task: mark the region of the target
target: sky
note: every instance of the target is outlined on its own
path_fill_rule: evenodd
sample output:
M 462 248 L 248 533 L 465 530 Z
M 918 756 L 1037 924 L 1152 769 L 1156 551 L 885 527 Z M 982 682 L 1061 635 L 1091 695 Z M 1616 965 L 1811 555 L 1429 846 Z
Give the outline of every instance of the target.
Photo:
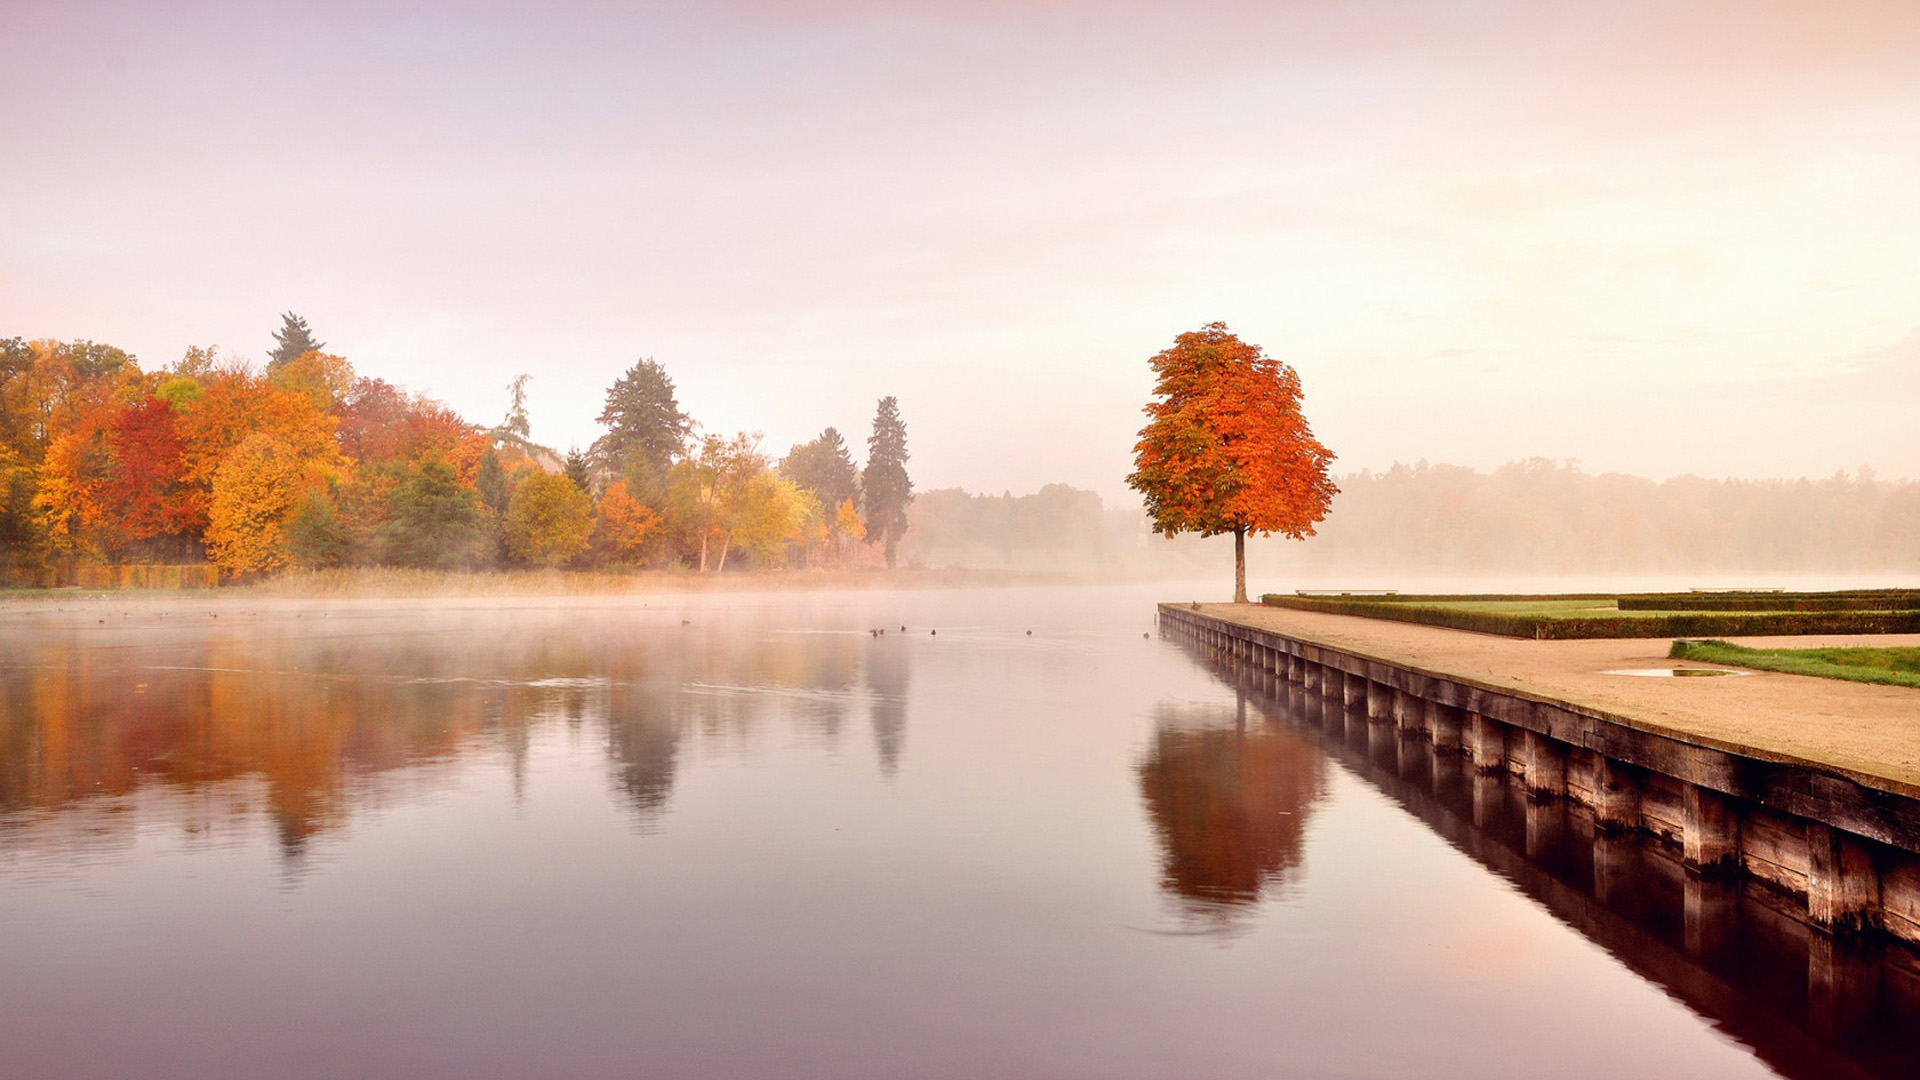
M 1342 472 L 1424 460 L 1487 468 L 1533 455 L 1642 476 L 1825 476 L 1843 468 L 1920 480 L 1920 4 L 1907 0 L 1354 0 L 1103 0 L 708 0 L 698 3 L 101 3 L 10 0 L 0 8 L 8 71 L 0 101 L 0 335 L 109 341 L 159 368 L 197 344 L 264 361 L 282 311 L 295 311 L 359 370 L 444 401 L 475 422 L 498 421 L 513 377 L 527 372 L 534 438 L 561 448 L 593 441 L 606 388 L 642 356 L 665 366 L 688 413 L 711 432 L 757 431 L 775 456 L 832 424 L 862 453 L 878 398 L 895 394 L 908 427 L 915 487 L 1024 492 L 1061 481 L 1120 500 L 1151 379 L 1146 360 L 1183 332 L 1217 320 L 1301 372 L 1307 415 Z

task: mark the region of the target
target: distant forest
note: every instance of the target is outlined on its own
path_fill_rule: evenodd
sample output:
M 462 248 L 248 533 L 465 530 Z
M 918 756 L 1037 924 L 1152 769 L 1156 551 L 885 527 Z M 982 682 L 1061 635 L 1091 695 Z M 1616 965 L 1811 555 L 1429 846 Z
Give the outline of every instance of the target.
M 0 339 L 0 582 L 56 584 L 78 563 L 213 563 L 231 580 L 293 567 L 392 566 L 460 570 L 524 567 L 697 569 L 908 566 L 1140 576 L 1218 572 L 1231 541 L 1153 536 L 1138 504 L 1106 506 L 1097 494 L 1056 483 L 1025 495 L 912 490 L 906 425 L 893 397 L 878 402 L 862 466 L 834 427 L 774 459 L 753 434 L 704 432 L 679 405 L 670 376 L 650 358 L 637 361 L 608 387 L 599 440 L 563 454 L 530 441 L 524 376 L 505 388 L 506 413 L 497 425 L 475 424 L 436 402 L 355 370 L 288 312 L 263 368 L 202 347 L 154 369 L 115 347 L 83 341 Z M 1428 463 L 1341 475 L 1330 514 L 1308 541 L 1260 540 L 1254 550 L 1262 570 L 1399 581 L 1418 575 L 1635 574 L 1746 571 L 1763 574 L 1920 572 L 1920 481 L 1881 481 L 1867 469 L 1817 480 L 1642 479 L 1534 457 L 1487 472 Z
M 1341 475 L 1331 513 L 1308 541 L 1261 540 L 1261 565 L 1308 573 L 1403 574 L 1658 573 L 1733 571 L 1788 573 L 1920 572 L 1920 481 L 1881 481 L 1867 469 L 1817 480 L 1715 480 L 1686 476 L 1660 481 L 1618 474 L 1587 474 L 1573 464 L 1535 458 L 1483 472 L 1461 466 L 1421 464 Z M 902 552 L 924 565 L 1060 569 L 1098 565 L 1140 573 L 1219 569 L 1228 542 L 1184 536 L 1172 541 L 1150 534 L 1143 513 L 1132 508 L 1106 508 L 1096 494 L 1054 484 L 1031 496 L 981 496 L 950 489 L 922 493 L 914 503 Z
M 562 454 L 531 441 L 525 375 L 504 388 L 508 406 L 498 425 L 475 424 L 442 404 L 356 370 L 344 357 L 327 352 L 303 318 L 288 312 L 264 368 L 212 348 L 191 347 L 174 363 L 147 369 L 122 349 L 87 341 L 0 339 L 0 583 L 69 584 L 83 565 L 214 565 L 227 580 L 257 577 L 288 568 L 387 566 L 459 571 L 511 567 L 618 569 L 893 564 L 912 494 L 905 423 L 892 396 L 879 400 L 862 469 L 834 427 L 774 461 L 755 434 L 706 432 L 679 405 L 670 376 L 652 359 L 640 359 L 608 387 L 598 440 Z

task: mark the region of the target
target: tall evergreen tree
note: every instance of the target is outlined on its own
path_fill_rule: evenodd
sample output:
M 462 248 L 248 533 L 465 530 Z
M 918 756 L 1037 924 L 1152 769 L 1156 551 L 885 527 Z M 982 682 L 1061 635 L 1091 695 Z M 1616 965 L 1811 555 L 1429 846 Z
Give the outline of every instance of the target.
M 908 458 L 906 430 L 893 395 L 879 400 L 872 433 L 868 439 L 869 458 L 861 478 L 862 502 L 867 531 L 865 539 L 867 543 L 884 542 L 887 567 L 895 566 L 898 540 L 907 528 L 907 508 L 912 500 L 912 484 L 905 467 Z
M 282 313 L 283 327 L 273 334 L 276 345 L 269 353 L 268 368 L 270 372 L 310 351 L 318 350 L 324 347 L 324 343 L 315 340 L 309 327 L 304 318 L 291 312 Z
M 643 357 L 609 389 L 599 422 L 610 429 L 593 444 L 591 453 L 605 468 L 627 470 L 640 463 L 650 475 L 664 476 L 669 466 L 682 455 L 692 423 L 677 403 L 673 382 L 657 362 Z

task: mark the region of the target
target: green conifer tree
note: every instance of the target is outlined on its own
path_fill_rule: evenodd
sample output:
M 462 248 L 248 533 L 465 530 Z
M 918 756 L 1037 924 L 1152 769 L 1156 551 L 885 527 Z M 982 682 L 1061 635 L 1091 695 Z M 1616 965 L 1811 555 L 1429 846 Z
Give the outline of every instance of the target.
M 907 528 L 907 508 L 913 498 L 911 481 L 904 466 L 908 458 L 906 428 L 899 415 L 896 398 L 889 396 L 880 400 L 868 444 L 870 457 L 860 480 L 867 543 L 884 542 L 886 563 L 889 568 L 895 567 L 898 540 Z
M 271 372 L 303 355 L 307 352 L 324 348 L 324 343 L 315 340 L 309 327 L 304 318 L 289 311 L 282 314 L 283 326 L 273 334 L 276 345 L 269 353 L 267 368 Z
M 575 446 L 570 448 L 564 460 L 564 473 L 582 492 L 592 494 L 591 478 L 591 469 L 587 456 Z
M 605 468 L 628 470 L 639 464 L 651 475 L 664 476 L 672 463 L 680 458 L 693 421 L 679 408 L 673 383 L 659 364 L 649 358 L 638 361 L 607 392 L 606 405 L 598 421 L 610 429 L 592 445 L 593 458 Z M 630 456 L 637 453 L 643 460 L 640 464 L 630 461 Z

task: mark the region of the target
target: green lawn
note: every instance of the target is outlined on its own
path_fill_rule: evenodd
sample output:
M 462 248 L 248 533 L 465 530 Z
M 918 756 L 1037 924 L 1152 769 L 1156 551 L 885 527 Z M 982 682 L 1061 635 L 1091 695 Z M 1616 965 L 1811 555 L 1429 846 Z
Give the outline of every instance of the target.
M 1613 599 L 1575 598 L 1565 599 L 1542 597 L 1523 600 L 1487 600 L 1481 599 L 1412 601 L 1397 606 L 1475 612 L 1487 612 L 1506 615 L 1547 618 L 1581 617 L 1610 618 L 1635 618 L 1655 613 L 1621 611 Z
M 1674 641 L 1669 656 L 1675 659 L 1687 659 L 1778 672 L 1920 688 L 1920 647 L 1769 649 L 1754 649 L 1718 640 L 1683 640 Z

